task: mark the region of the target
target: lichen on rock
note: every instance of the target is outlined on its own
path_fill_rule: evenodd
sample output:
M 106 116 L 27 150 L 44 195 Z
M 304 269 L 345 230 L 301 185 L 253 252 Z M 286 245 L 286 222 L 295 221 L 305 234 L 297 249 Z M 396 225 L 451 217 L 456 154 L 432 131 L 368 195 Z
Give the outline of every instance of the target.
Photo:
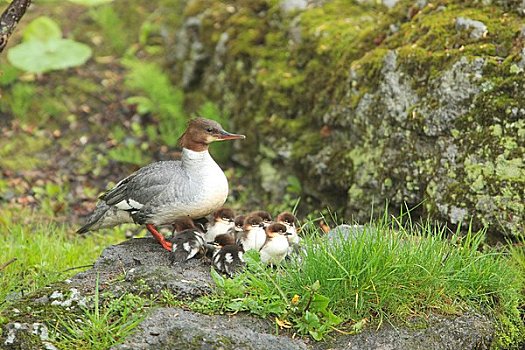
M 358 220 L 368 220 L 372 206 L 379 207 L 388 200 L 392 209 L 420 206 L 413 214 L 425 215 L 454 224 L 472 223 L 475 229 L 486 227 L 493 233 L 510 236 L 523 235 L 525 186 L 524 145 L 524 92 L 525 78 L 521 71 L 524 43 L 519 3 L 498 1 L 482 6 L 477 1 L 397 1 L 384 6 L 375 2 L 315 1 L 294 11 L 282 11 L 279 2 L 256 1 L 231 5 L 195 0 L 188 5 L 191 9 L 187 22 L 197 15 L 201 22 L 196 39 L 209 59 L 201 61 L 190 91 L 203 93 L 218 103 L 239 126 L 250 125 L 248 138 L 236 155 L 239 162 L 250 167 L 264 165 L 266 178 L 252 174 L 253 187 L 266 202 L 276 201 L 285 188 L 287 175 L 292 174 L 300 179 L 304 194 L 316 204 L 328 205 Z M 269 155 L 260 152 L 261 148 L 288 150 L 286 159 L 279 151 Z M 176 76 L 185 76 L 181 70 L 189 61 L 183 57 L 175 71 Z M 188 33 L 186 25 L 176 29 Z M 277 184 L 268 190 L 267 181 Z

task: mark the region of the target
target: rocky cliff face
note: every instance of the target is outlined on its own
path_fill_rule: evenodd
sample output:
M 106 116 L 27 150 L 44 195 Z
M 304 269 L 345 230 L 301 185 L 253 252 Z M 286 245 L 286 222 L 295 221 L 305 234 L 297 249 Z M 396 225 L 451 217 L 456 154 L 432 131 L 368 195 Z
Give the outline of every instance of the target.
M 248 137 L 235 157 L 242 164 L 259 167 L 261 175 L 255 181 L 267 200 L 280 201 L 290 174 L 300 179 L 302 191 L 319 204 L 345 210 L 346 217 L 368 220 L 373 203 L 377 209 L 387 200 L 393 208 L 419 206 L 416 212 L 455 224 L 472 222 L 477 229 L 487 225 L 492 232 L 505 235 L 522 235 L 525 222 L 525 145 L 525 43 L 524 7 L 521 1 L 417 1 L 364 1 L 322 0 L 242 1 L 232 4 L 194 0 L 186 5 L 184 24 L 177 29 L 173 71 L 188 92 L 214 99 Z

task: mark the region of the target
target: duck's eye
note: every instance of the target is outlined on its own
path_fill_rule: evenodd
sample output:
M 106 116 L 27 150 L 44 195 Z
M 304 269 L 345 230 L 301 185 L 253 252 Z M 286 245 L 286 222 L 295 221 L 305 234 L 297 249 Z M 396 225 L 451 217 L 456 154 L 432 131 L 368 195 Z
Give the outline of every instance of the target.
M 210 133 L 213 131 L 213 128 L 209 127 L 205 130 Z

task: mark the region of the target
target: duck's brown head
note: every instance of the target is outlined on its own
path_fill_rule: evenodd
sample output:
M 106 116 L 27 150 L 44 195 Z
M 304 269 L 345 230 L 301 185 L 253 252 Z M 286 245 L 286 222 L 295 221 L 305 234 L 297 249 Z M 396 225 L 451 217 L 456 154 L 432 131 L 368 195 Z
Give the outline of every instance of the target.
M 244 139 L 244 135 L 230 133 L 224 130 L 220 124 L 213 120 L 202 118 L 197 118 L 190 120 L 186 130 L 180 138 L 179 141 L 180 146 L 187 149 L 198 152 L 206 151 L 210 143 L 217 141 Z
M 222 207 L 214 212 L 213 215 L 214 221 L 219 222 L 217 221 L 229 222 L 233 222 L 235 216 L 233 210 L 229 208 Z
M 285 225 L 278 223 L 272 223 L 265 229 L 266 233 L 267 236 L 271 238 L 276 237 L 279 235 L 287 235 L 287 228 Z
M 252 214 L 249 214 L 245 219 L 243 227 L 246 231 L 250 230 L 254 227 L 262 227 L 263 225 L 263 220 L 260 216 Z
M 262 210 L 258 210 L 260 211 L 255 211 L 250 214 L 255 215 L 256 215 L 262 218 L 263 220 L 264 226 L 265 226 L 269 225 L 272 221 L 272 217 L 270 213 L 266 211 Z
M 291 212 L 281 212 L 277 217 L 276 221 L 283 224 L 291 226 L 295 225 L 297 219 L 296 218 Z
M 174 231 L 177 232 L 181 232 L 185 230 L 191 229 L 195 229 L 197 227 L 196 226 L 193 220 L 189 217 L 183 217 L 176 219 L 173 223 Z

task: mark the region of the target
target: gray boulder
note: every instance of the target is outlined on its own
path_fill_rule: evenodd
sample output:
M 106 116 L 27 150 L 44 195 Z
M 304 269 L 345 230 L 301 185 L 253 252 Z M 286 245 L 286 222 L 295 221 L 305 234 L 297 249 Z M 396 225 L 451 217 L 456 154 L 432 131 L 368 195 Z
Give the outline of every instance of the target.
M 466 227 L 471 221 L 474 229 L 488 227 L 489 233 L 501 236 L 523 236 L 525 224 L 525 124 L 525 77 L 522 73 L 523 60 L 520 34 L 524 25 L 518 10 L 524 5 L 521 1 L 487 1 L 483 6 L 469 1 L 439 6 L 423 1 L 389 1 L 390 9 L 379 2 L 365 1 L 339 6 L 330 1 L 318 1 L 300 11 L 282 12 L 277 2 L 274 6 L 257 2 L 237 6 L 234 14 L 219 3 L 208 6 L 203 2 L 192 3 L 192 15 L 182 27 L 172 28 L 180 36 L 195 35 L 208 60 L 202 60 L 188 92 L 214 100 L 248 137 L 234 153 L 234 160 L 249 168 L 244 185 L 267 204 L 282 201 L 282 194 L 291 187 L 303 197 L 300 209 L 307 211 L 326 205 L 358 221 L 368 221 L 373 205 L 375 214 L 380 215 L 386 200 L 395 214 L 407 204 L 414 218 L 423 216 Z M 183 67 L 195 60 L 187 57 L 194 44 L 180 45 L 171 49 L 181 57 L 173 73 L 186 81 Z M 196 30 L 188 28 L 196 15 L 203 24 Z M 227 27 L 227 42 L 221 42 Z
M 351 336 L 342 336 L 334 333 L 331 341 L 315 343 L 305 338 L 292 339 L 286 331 L 276 336 L 274 322 L 243 314 L 227 315 L 205 315 L 178 308 L 170 308 L 163 306 L 153 310 L 138 327 L 136 332 L 111 349 L 259 349 L 263 350 L 280 349 L 443 349 L 488 349 L 494 332 L 494 323 L 485 316 L 470 314 L 457 317 L 432 316 L 426 320 L 413 320 L 401 328 L 385 324 L 378 330 L 370 328 L 359 334 Z M 70 280 L 44 288 L 32 296 L 22 300 L 2 314 L 8 321 L 2 325 L 0 348 L 10 350 L 57 349 L 50 336 L 50 327 L 56 327 L 58 314 L 82 317 L 79 308 L 91 305 L 97 278 L 101 293 L 112 295 L 116 297 L 125 293 L 149 293 L 158 294 L 167 289 L 177 298 L 186 300 L 198 297 L 210 292 L 214 285 L 209 275 L 210 263 L 205 259 L 196 259 L 183 264 L 171 266 L 167 252 L 152 238 L 130 240 L 107 248 L 91 269 L 77 275 Z M 343 226 L 327 236 L 353 239 L 363 233 L 362 227 Z
M 190 350 L 195 349 L 242 349 L 250 350 L 254 349 L 275 350 L 289 349 L 293 350 L 308 349 L 301 340 L 293 340 L 286 337 L 270 334 L 272 327 L 266 322 L 242 315 L 234 317 L 222 316 L 207 316 L 176 308 L 159 308 L 140 325 L 138 330 L 123 343 L 111 348 L 115 350 L 180 349 Z

